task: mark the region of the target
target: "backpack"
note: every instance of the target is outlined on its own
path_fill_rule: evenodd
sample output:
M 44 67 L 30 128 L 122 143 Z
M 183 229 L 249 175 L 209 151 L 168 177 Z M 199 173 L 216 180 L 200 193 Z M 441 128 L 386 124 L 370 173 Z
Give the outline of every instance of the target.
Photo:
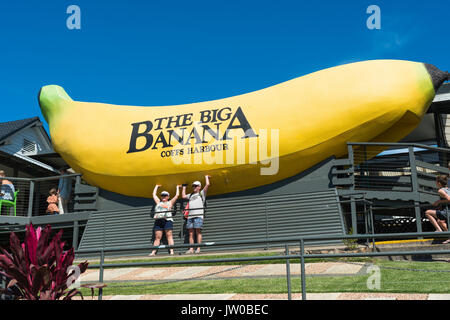
M 183 215 L 184 219 L 187 219 L 189 214 L 189 199 L 188 202 L 186 206 L 185 205 L 185 210 L 183 211 Z

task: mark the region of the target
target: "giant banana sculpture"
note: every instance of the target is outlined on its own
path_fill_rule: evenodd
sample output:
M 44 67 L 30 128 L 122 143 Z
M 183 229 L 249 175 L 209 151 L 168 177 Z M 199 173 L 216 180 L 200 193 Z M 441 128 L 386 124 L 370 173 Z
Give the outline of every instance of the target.
M 201 179 L 206 173 L 213 176 L 213 184 L 208 194 L 220 194 L 243 190 L 275 182 L 294 175 L 331 156 L 341 157 L 347 154 L 346 142 L 395 142 L 406 136 L 417 126 L 433 99 L 437 89 L 450 75 L 428 64 L 397 60 L 371 60 L 329 68 L 250 93 L 218 100 L 174 106 L 135 107 L 73 101 L 61 87 L 52 85 L 42 87 L 39 93 L 39 104 L 49 127 L 54 148 L 75 171 L 83 174 L 83 178 L 89 183 L 107 190 L 131 196 L 150 197 L 155 184 L 162 184 L 166 190 L 174 190 L 176 185 Z

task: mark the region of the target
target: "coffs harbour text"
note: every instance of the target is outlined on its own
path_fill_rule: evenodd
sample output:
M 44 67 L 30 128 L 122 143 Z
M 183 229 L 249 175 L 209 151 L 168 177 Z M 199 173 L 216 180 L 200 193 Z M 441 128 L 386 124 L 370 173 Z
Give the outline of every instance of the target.
M 242 132 L 241 139 L 253 138 L 258 136 L 251 126 L 240 106 L 235 110 L 229 107 L 219 109 L 204 110 L 197 113 L 194 118 L 194 113 L 188 113 L 131 123 L 132 128 L 129 146 L 127 153 L 143 152 L 147 150 L 158 150 L 161 157 L 171 157 L 204 152 L 224 151 L 228 149 L 227 141 L 232 140 L 229 133 L 236 132 Z M 170 149 L 179 145 L 183 146 L 175 149 Z M 206 142 L 209 145 L 203 146 Z

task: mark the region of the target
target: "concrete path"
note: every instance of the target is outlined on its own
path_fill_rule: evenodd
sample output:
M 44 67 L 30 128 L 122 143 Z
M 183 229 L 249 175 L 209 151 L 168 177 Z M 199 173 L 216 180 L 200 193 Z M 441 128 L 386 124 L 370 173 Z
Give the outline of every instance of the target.
M 201 279 L 233 278 L 240 277 L 271 277 L 273 276 L 282 277 L 286 276 L 286 264 L 265 264 L 261 265 L 240 265 L 208 266 L 174 267 L 152 268 L 126 268 L 104 269 L 104 282 L 113 281 L 131 281 L 154 280 L 179 280 L 192 279 L 196 278 Z M 354 275 L 360 272 L 363 268 L 363 264 L 353 264 L 341 262 L 325 262 L 321 263 L 305 263 L 305 270 L 307 275 Z M 99 280 L 99 269 L 89 269 L 81 275 L 81 283 L 96 282 Z M 290 263 L 290 270 L 291 276 L 300 276 L 300 264 L 296 263 Z
M 253 278 L 286 277 L 286 264 L 258 264 L 253 265 L 236 265 L 173 267 L 135 268 L 104 269 L 104 282 L 123 282 L 164 280 L 169 281 L 196 279 L 210 279 Z M 223 294 L 161 294 L 119 295 L 113 296 L 107 295 L 108 291 L 105 287 L 103 300 L 288 300 L 287 294 L 239 294 L 229 293 Z M 450 294 L 411 294 L 381 293 L 377 292 L 369 293 L 307 293 L 306 300 L 450 300 Z M 347 276 L 367 274 L 367 266 L 363 263 L 350 263 L 338 261 L 331 262 L 305 263 L 305 271 L 307 276 Z M 99 278 L 99 269 L 88 269 L 81 277 L 81 284 L 87 283 L 98 282 Z M 300 264 L 291 262 L 290 267 L 291 276 L 298 278 L 300 274 Z M 296 293 L 291 295 L 293 300 L 302 300 L 301 293 Z M 85 300 L 90 300 L 91 296 L 86 296 Z M 94 300 L 98 299 L 94 295 Z
M 192 301 L 195 300 L 288 300 L 287 294 L 171 294 L 169 295 L 127 295 L 103 296 L 103 300 L 188 300 Z M 308 300 L 450 300 L 450 294 L 418 294 L 374 293 L 307 293 L 306 298 Z M 296 293 L 291 295 L 293 300 L 301 300 L 302 298 L 301 294 Z M 91 300 L 91 296 L 85 296 L 84 300 Z M 98 298 L 94 296 L 94 301 Z M 77 296 L 75 299 L 79 299 Z

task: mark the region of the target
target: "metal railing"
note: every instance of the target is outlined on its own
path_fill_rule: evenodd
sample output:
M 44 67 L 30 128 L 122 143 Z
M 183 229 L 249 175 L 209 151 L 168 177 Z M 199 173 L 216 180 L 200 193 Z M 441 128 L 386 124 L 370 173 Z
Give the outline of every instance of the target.
M 349 214 L 351 221 L 346 223 L 351 226 L 353 230 L 353 234 L 358 234 L 358 221 L 357 216 L 362 216 L 363 224 L 363 233 L 370 234 L 397 233 L 413 232 L 412 229 L 418 232 L 426 231 L 434 229 L 431 224 L 423 224 L 429 220 L 424 217 L 424 212 L 428 209 L 437 209 L 431 204 L 401 204 L 397 206 L 390 206 L 374 205 L 375 202 L 365 199 L 365 192 L 348 194 L 342 197 L 350 200 L 339 200 L 340 204 L 350 203 L 354 208 L 348 212 L 344 213 L 344 217 Z M 376 213 L 382 212 L 385 216 L 390 216 L 386 223 L 376 220 Z M 449 205 L 442 205 L 437 208 L 449 210 Z M 450 214 L 446 220 L 447 226 L 450 226 Z M 420 212 L 419 218 L 416 222 L 417 216 L 416 211 Z M 429 230 L 421 230 L 424 228 Z M 359 208 L 356 207 L 359 203 Z
M 100 258 L 99 264 L 89 265 L 88 269 L 99 268 L 99 282 L 104 283 L 104 268 L 142 267 L 169 265 L 219 263 L 258 261 L 286 260 L 286 272 L 287 290 L 288 300 L 292 299 L 292 279 L 290 265 L 291 260 L 300 260 L 300 278 L 301 284 L 302 300 L 306 300 L 306 283 L 305 258 L 334 258 L 365 257 L 431 255 L 435 255 L 450 254 L 450 249 L 446 250 L 399 251 L 394 251 L 376 252 L 374 244 L 371 252 L 347 253 L 308 254 L 305 250 L 305 244 L 316 241 L 327 240 L 338 240 L 392 238 L 398 239 L 408 238 L 433 237 L 437 236 L 435 232 L 421 232 L 419 233 L 370 234 L 350 235 L 322 236 L 305 236 L 285 238 L 239 241 L 208 242 L 196 244 L 196 246 L 203 247 L 212 246 L 216 247 L 234 245 L 238 245 L 242 246 L 251 244 L 264 243 L 281 244 L 285 249 L 285 254 L 272 256 L 258 257 L 255 256 L 251 257 L 229 258 L 194 260 L 158 261 L 141 262 L 119 263 L 105 263 L 105 254 L 119 251 L 142 250 L 165 249 L 188 248 L 190 244 L 166 246 L 146 246 L 97 248 L 86 250 L 76 250 L 77 255 L 97 253 Z M 299 246 L 299 254 L 290 254 L 290 249 L 294 244 Z M 439 237 L 450 237 L 450 232 L 440 232 Z M 103 289 L 99 287 L 98 299 L 102 301 L 103 293 Z
M 63 178 L 71 180 L 72 190 L 68 203 L 68 212 L 72 212 L 74 204 L 74 197 L 75 181 L 82 175 L 78 174 L 68 174 L 66 175 L 62 175 L 38 178 L 28 178 L 8 177 L 2 178 L 11 181 L 17 194 L 15 201 L 17 206 L 13 207 L 2 208 L 0 215 L 7 216 L 29 217 L 49 214 L 46 211 L 48 206 L 47 199 L 49 192 L 52 188 L 58 189 L 59 180 Z
M 450 149 L 429 146 L 420 144 L 406 143 L 360 142 L 348 142 L 348 158 L 335 160 L 335 164 L 331 172 L 333 185 L 340 189 L 339 193 L 363 191 L 371 194 L 371 199 L 386 199 L 408 201 L 414 205 L 414 216 L 417 232 L 422 232 L 420 203 L 432 203 L 439 198 L 437 194 L 436 176 L 440 174 L 449 175 Z M 355 206 L 352 204 L 352 226 L 356 228 L 356 221 Z
M 350 142 L 348 145 L 348 152 L 350 164 L 353 169 L 350 176 L 355 190 L 362 190 L 366 189 L 377 190 L 404 191 L 435 193 L 437 189 L 435 183 L 436 174 L 449 174 L 450 149 L 429 146 L 420 144 L 400 143 L 356 143 Z M 402 148 L 408 152 L 398 153 L 394 155 L 389 153 Z

